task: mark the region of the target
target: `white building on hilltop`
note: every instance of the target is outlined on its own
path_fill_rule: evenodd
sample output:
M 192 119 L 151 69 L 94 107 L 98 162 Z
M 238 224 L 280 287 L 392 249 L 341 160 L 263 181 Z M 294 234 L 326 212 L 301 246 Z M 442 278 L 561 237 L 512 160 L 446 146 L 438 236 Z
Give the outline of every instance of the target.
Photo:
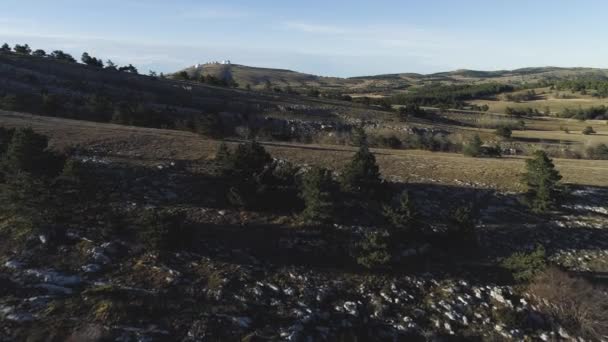
M 226 65 L 230 65 L 231 63 L 231 61 L 229 60 L 223 60 L 221 63 L 221 64 Z

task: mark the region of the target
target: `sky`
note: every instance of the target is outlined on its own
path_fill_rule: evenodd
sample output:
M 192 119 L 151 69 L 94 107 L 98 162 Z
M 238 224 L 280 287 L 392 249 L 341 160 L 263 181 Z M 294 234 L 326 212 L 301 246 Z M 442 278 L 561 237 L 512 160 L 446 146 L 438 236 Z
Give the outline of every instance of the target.
M 345 77 L 407 72 L 430 73 L 461 69 L 498 70 L 537 66 L 588 67 L 608 68 L 608 27 L 605 16 L 608 11 L 608 1 L 572 0 L 484 0 L 435 0 L 417 1 L 377 0 L 373 1 L 313 0 L 304 1 L 236 0 L 211 1 L 201 0 L 106 0 L 102 1 L 46 0 L 0 0 L 0 43 L 6 42 L 10 45 L 28 43 L 32 48 L 50 51 L 59 49 L 78 57 L 85 51 L 104 60 L 110 59 L 119 64 L 135 64 L 143 74 L 149 70 L 170 73 L 198 63 L 228 59 L 237 64 L 288 69 L 319 75 Z

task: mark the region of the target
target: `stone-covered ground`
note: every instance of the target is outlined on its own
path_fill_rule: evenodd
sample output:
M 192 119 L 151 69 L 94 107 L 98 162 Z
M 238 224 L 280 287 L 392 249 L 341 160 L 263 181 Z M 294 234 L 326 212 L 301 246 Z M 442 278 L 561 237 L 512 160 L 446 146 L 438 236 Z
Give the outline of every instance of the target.
M 341 225 L 319 229 L 297 227 L 293 215 L 240 211 L 227 207 L 219 198 L 217 180 L 198 177 L 194 187 L 191 179 L 207 167 L 207 160 L 189 163 L 164 160 L 136 166 L 125 161 L 88 153 L 81 157 L 96 173 L 111 196 L 102 197 L 106 202 L 74 214 L 80 217 L 59 236 L 47 233 L 28 237 L 22 246 L 0 241 L 0 341 L 26 340 L 31 341 L 178 341 L 410 341 L 467 339 L 476 340 L 550 341 L 578 339 L 538 307 L 526 292 L 508 280 L 494 262 L 516 251 L 529 250 L 543 243 L 552 261 L 573 271 L 597 274 L 608 271 L 607 190 L 599 188 L 573 188 L 560 210 L 546 217 L 528 215 L 515 195 L 477 188 L 418 184 L 408 186 L 432 229 L 444 229 L 442 222 L 432 218 L 445 214 L 449 204 L 464 198 L 480 203 L 478 234 L 482 258 L 450 260 L 449 254 L 428 245 L 413 245 L 403 252 L 403 266 L 386 271 L 368 273 L 337 257 L 331 240 L 374 227 Z M 160 256 L 130 238 L 128 222 L 112 223 L 97 215 L 100 208 L 112 208 L 126 215 L 151 206 L 184 212 L 197 224 L 200 241 L 196 248 Z

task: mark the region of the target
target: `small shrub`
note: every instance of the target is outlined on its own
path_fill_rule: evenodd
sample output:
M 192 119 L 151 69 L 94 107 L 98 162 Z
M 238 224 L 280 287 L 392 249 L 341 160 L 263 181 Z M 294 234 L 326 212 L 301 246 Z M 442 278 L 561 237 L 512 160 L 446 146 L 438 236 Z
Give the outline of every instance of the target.
M 463 150 L 464 155 L 470 157 L 478 157 L 482 155 L 482 150 L 483 142 L 477 133 L 465 146 Z
M 261 204 L 258 197 L 266 190 L 269 172 L 269 167 L 271 166 L 272 158 L 266 151 L 263 146 L 253 140 L 252 142 L 240 144 L 233 153 L 226 153 L 222 157 L 221 166 L 224 176 L 228 177 L 233 185 L 228 191 L 227 196 L 228 201 L 234 205 L 240 207 L 249 207 L 255 204 Z
M 450 216 L 450 223 L 448 233 L 448 235 L 452 241 L 460 241 L 463 245 L 474 245 L 477 243 L 476 228 L 476 218 L 474 214 L 473 206 L 469 205 L 463 205 L 465 206 L 460 206 L 453 210 Z
M 535 250 L 529 253 L 518 252 L 505 259 L 501 262 L 501 266 L 511 271 L 514 279 L 519 282 L 527 282 L 533 279 L 536 275 L 544 270 L 547 266 L 546 261 L 545 248 L 539 245 Z
M 226 143 L 222 142 L 218 147 L 218 148 L 215 154 L 214 159 L 216 162 L 223 166 L 229 166 L 228 164 L 230 161 L 231 156 L 231 152 Z
M 57 201 L 53 200 L 53 193 L 47 181 L 24 172 L 20 172 L 9 175 L 4 183 L 0 183 L 0 205 L 2 213 L 12 219 L 14 223 L 15 229 L 13 237 L 18 238 L 24 236 L 36 230 L 41 229 L 48 225 L 57 223 L 58 209 L 56 205 Z
M 250 181 L 257 175 L 261 174 L 267 166 L 272 161 L 272 157 L 266 151 L 263 146 L 256 142 L 252 141 L 247 143 L 239 144 L 233 153 L 229 154 L 225 161 L 224 169 L 225 169 L 227 175 L 244 182 Z
M 351 145 L 359 147 L 364 146 L 368 146 L 368 138 L 364 128 L 363 125 L 358 125 L 360 126 L 356 126 L 352 129 L 351 136 Z
M 396 206 L 385 206 L 383 212 L 386 219 L 394 230 L 400 232 L 408 232 L 415 228 L 418 217 L 418 213 L 409 192 L 405 191 L 398 196 L 398 202 Z
M 599 145 L 592 147 L 587 148 L 586 153 L 588 158 L 598 160 L 608 160 L 608 145 L 604 144 L 599 144 Z
M 147 210 L 137 219 L 139 228 L 138 235 L 139 240 L 149 249 L 162 253 L 188 247 L 192 243 L 193 231 L 186 225 L 184 216 L 179 213 L 174 213 L 152 210 Z
M 583 129 L 582 134 L 587 135 L 595 134 L 597 132 L 592 128 L 594 127 L 588 126 L 587 127 Z
M 46 150 L 48 145 L 48 139 L 46 136 L 36 133 L 31 128 L 17 129 L 12 135 L 11 140 L 7 147 L 3 160 L 4 167 L 10 172 L 25 172 L 41 176 L 56 176 L 61 172 L 65 159 Z
M 528 292 L 539 300 L 541 309 L 552 316 L 571 333 L 581 336 L 589 340 L 599 341 L 605 339 L 608 333 L 608 296 L 605 290 L 594 287 L 584 279 L 572 277 L 556 268 L 549 268 L 543 272 L 538 274 L 528 288 Z
M 385 266 L 390 262 L 391 258 L 389 250 L 389 235 L 385 232 L 369 232 L 365 234 L 363 241 L 360 242 L 357 247 L 357 256 L 356 260 L 358 264 L 370 269 L 376 269 Z
M 500 137 L 507 138 L 511 138 L 512 134 L 512 132 L 511 128 L 504 126 L 500 126 L 502 127 L 497 128 L 495 132 L 496 135 Z

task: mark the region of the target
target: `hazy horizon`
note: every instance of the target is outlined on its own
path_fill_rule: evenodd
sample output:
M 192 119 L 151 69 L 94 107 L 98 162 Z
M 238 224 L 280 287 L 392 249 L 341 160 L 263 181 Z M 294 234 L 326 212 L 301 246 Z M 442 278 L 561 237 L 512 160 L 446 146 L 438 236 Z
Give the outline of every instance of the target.
M 242 0 L 218 2 L 184 0 L 171 2 L 130 0 L 126 1 L 110 0 L 99 4 L 62 0 L 51 2 L 38 0 L 30 1 L 6 0 L 5 10 L 0 16 L 0 43 L 19 44 L 28 43 L 34 48 L 49 50 L 60 49 L 79 57 L 85 51 L 104 60 L 111 59 L 120 64 L 132 63 L 142 71 L 173 72 L 192 65 L 216 60 L 229 59 L 238 64 L 261 67 L 286 69 L 323 76 L 348 77 L 401 73 L 418 73 L 425 74 L 463 69 L 491 71 L 543 66 L 608 68 L 608 49 L 601 44 L 606 33 L 602 16 L 608 4 L 598 1 L 583 1 L 575 4 L 565 1 L 539 1 L 532 3 L 518 0 L 504 3 L 471 0 L 455 3 L 437 0 L 418 3 L 387 0 L 357 3 L 342 1 L 327 3 L 315 0 L 302 4 L 259 1 L 254 4 Z

